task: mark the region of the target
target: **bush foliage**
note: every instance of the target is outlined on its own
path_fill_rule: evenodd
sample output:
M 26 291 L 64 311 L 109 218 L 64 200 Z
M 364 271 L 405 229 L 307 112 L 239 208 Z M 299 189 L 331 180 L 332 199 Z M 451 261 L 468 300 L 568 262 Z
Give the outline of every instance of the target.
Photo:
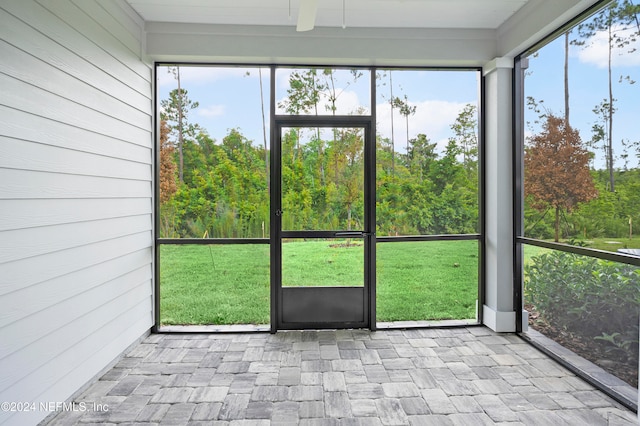
M 591 339 L 606 346 L 609 351 L 616 352 L 618 356 L 638 358 L 638 345 L 640 294 L 640 268 L 633 266 L 560 251 L 554 251 L 532 257 L 531 262 L 525 266 L 525 296 L 545 321 L 556 328 Z

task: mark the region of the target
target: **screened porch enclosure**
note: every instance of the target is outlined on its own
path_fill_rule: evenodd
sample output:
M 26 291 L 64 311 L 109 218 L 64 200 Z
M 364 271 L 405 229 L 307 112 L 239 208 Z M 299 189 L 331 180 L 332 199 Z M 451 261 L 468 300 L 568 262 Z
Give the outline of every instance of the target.
M 609 323 L 581 347 L 589 349 L 595 341 L 601 349 L 593 362 L 559 345 L 545 348 L 634 411 L 636 408 L 635 370 L 621 380 L 604 369 L 624 357 L 628 365 L 638 364 L 633 285 L 637 281 L 638 258 L 619 250 L 637 250 L 637 20 L 625 21 L 637 2 L 616 2 L 628 6 L 610 30 L 622 30 L 627 49 L 611 46 L 611 75 L 584 48 L 598 46 L 598 52 L 608 52 L 601 24 L 583 27 L 580 38 L 595 30 L 597 43 L 571 44 L 581 24 L 608 11 L 606 0 L 346 1 L 343 29 L 338 1 L 318 2 L 317 20 L 313 31 L 297 32 L 286 3 L 274 0 L 48 0 L 0 1 L 0 400 L 42 404 L 74 400 L 144 339 L 155 344 L 176 336 L 156 336 L 177 324 L 253 324 L 252 330 L 271 332 L 287 290 L 311 290 L 301 297 L 313 303 L 316 289 L 343 290 L 343 308 L 335 312 L 333 327 L 354 320 L 339 316 L 357 304 L 359 327 L 440 326 L 459 321 L 491 329 L 489 338 L 515 339 L 511 332 L 540 343 L 551 339 L 542 332 L 583 328 L 587 322 L 571 317 L 582 308 L 561 300 L 550 307 L 541 302 L 542 281 L 557 285 L 570 269 L 577 282 L 599 288 L 597 298 L 562 294 L 568 300 L 615 307 Z M 568 29 L 571 129 L 578 130 L 598 195 L 579 207 L 549 209 L 527 198 L 534 181 L 524 152 L 564 118 L 564 31 Z M 0 425 L 38 424 L 56 411 L 0 411 Z M 568 327 L 554 322 L 558 303 L 570 313 Z M 163 130 L 161 114 L 187 108 L 188 114 L 168 120 Z M 169 94 L 179 87 L 187 91 L 191 104 Z M 623 288 L 621 302 L 611 298 L 613 285 Z M 324 93 L 314 98 L 302 94 L 307 86 Z M 175 138 L 175 118 L 184 125 L 181 138 Z M 296 18 L 300 0 L 291 0 L 291 15 Z M 535 90 L 536 79 L 555 94 Z
M 156 73 L 162 77 L 157 102 L 160 110 L 159 207 L 160 326 L 270 324 L 291 311 L 288 304 L 303 313 L 314 309 L 303 307 L 307 292 L 314 306 L 326 292 L 327 301 L 311 316 L 315 327 L 358 326 L 391 326 L 399 322 L 421 324 L 478 323 L 481 261 L 480 168 L 480 74 L 474 69 L 413 69 L 249 67 L 237 66 L 173 64 L 157 66 Z M 218 117 L 198 107 L 207 101 L 226 113 Z M 210 85 L 198 85 L 193 75 L 219 75 Z M 339 321 L 322 313 L 335 311 Z M 298 327 L 306 326 L 296 313 Z

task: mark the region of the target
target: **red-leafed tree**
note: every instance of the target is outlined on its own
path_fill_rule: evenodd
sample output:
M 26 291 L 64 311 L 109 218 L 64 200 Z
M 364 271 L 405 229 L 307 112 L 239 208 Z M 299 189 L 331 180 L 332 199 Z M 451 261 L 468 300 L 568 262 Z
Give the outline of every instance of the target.
M 160 129 L 160 163 L 159 167 L 160 189 L 160 199 L 161 205 L 165 203 L 177 192 L 176 173 L 177 167 L 174 158 L 174 154 L 175 148 L 168 138 L 170 130 L 165 120 L 161 120 Z
M 563 211 L 571 212 L 580 203 L 586 202 L 598 196 L 589 168 L 590 152 L 583 148 L 579 132 L 566 123 L 564 119 L 557 117 L 552 114 L 547 114 L 543 129 L 540 133 L 529 138 L 528 145 L 525 149 L 525 195 L 532 198 L 532 206 L 540 211 L 545 211 L 550 208 L 555 209 L 555 241 L 559 242 L 560 214 Z

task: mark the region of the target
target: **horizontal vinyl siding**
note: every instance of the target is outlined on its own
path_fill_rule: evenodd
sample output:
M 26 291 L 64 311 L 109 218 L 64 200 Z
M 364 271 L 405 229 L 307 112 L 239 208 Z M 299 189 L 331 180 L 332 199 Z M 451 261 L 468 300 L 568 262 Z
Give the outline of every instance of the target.
M 82 92 L 65 90 L 60 88 L 72 87 L 77 79 L 70 75 L 28 53 L 24 52 L 5 42 L 0 42 L 0 57 L 6 57 L 11 53 L 14 60 L 0 62 L 0 72 L 33 86 L 51 93 L 61 93 L 68 99 L 80 105 L 88 105 L 102 112 L 107 112 L 119 121 L 135 126 L 144 122 L 148 115 L 148 111 L 142 111 L 131 106 L 125 102 L 99 90 L 93 87 L 86 87 Z M 7 90 L 10 94 L 16 90 L 20 93 L 21 87 L 16 87 L 15 90 Z M 46 74 L 46 79 L 41 78 Z
M 94 176 L 62 174 L 56 174 L 30 170 L 0 169 L 0 181 L 2 185 L 0 189 L 0 199 L 67 198 L 136 198 L 149 195 L 151 183 L 147 182 Z
M 0 168 L 15 169 L 75 175 L 97 176 L 129 180 L 148 181 L 151 168 L 149 164 L 135 162 L 63 148 L 17 139 L 0 136 Z
M 13 230 L 27 228 L 34 228 L 73 223 L 124 217 L 141 214 L 151 214 L 151 207 L 148 198 L 108 198 L 88 200 L 84 199 L 58 199 L 54 204 L 47 199 L 7 200 L 2 201 L 3 208 L 0 212 L 0 231 Z
M 51 226 L 39 228 L 28 228 L 3 232 L 2 236 L 3 242 L 0 248 L 0 263 L 7 263 L 18 260 L 38 257 L 48 253 L 66 250 L 73 247 L 80 247 L 90 245 L 91 243 L 113 239 L 143 231 L 151 231 L 149 215 L 138 215 L 119 218 L 98 220 Z
M 64 402 L 101 371 L 153 326 L 152 209 L 153 178 L 152 165 L 152 67 L 142 59 L 143 23 L 123 0 L 20 0 L 0 3 L 0 136 L 0 316 L 0 401 L 31 402 Z M 50 413 L 37 411 L 26 413 L 0 413 L 1 425 L 36 424 Z
M 100 104 L 83 105 L 64 97 L 66 89 L 62 88 L 56 93 L 48 91 L 4 74 L 0 74 L 0 85 L 3 89 L 2 104 L 8 107 L 46 117 L 56 120 L 71 126 L 83 128 L 104 135 L 110 135 L 117 139 L 133 143 L 141 140 L 148 136 L 148 130 L 140 127 L 134 126 L 115 117 L 107 115 L 111 110 L 102 111 Z
M 150 147 L 114 139 L 108 136 L 77 127 L 72 127 L 67 124 L 56 121 L 52 119 L 13 109 L 0 104 L 0 116 L 4 120 L 2 132 L 5 136 L 30 141 L 36 143 L 49 144 L 61 148 L 66 148 L 111 157 L 148 164 L 148 159 L 150 155 Z
M 57 18 L 45 8 L 35 4 L 34 0 L 23 1 L 3 2 L 0 17 L 2 24 L 0 28 L 0 39 L 20 50 L 27 52 L 44 62 L 48 63 L 81 81 L 87 79 L 87 85 L 99 89 L 105 93 L 110 94 L 117 99 L 127 99 L 127 103 L 143 111 L 152 109 L 149 103 L 149 96 L 143 91 L 132 90 L 126 78 L 122 81 L 109 66 L 110 62 L 115 65 L 116 59 L 112 57 L 108 60 L 92 60 L 80 51 L 73 49 L 75 42 L 67 44 L 66 40 L 75 37 L 83 36 L 77 32 L 73 30 L 57 19 L 56 31 L 46 32 L 47 25 L 38 26 L 38 22 L 34 22 L 33 15 L 37 15 L 41 21 L 50 20 L 54 22 Z M 96 45 L 88 41 L 85 48 L 98 49 Z M 118 68 L 123 65 L 118 61 Z M 134 75 L 136 81 L 140 76 Z M 14 12 L 17 17 L 8 12 Z M 61 32 L 67 37 L 62 37 Z M 35 24 L 30 27 L 29 23 Z M 90 53 L 95 56 L 94 52 Z
M 48 268 L 28 269 L 34 260 L 29 258 L 11 262 L 2 265 L 3 278 L 0 282 L 0 291 L 8 301 L 8 293 L 19 291 L 23 291 L 36 284 L 51 291 L 73 291 L 73 286 L 70 285 L 62 289 L 48 287 L 49 280 L 87 268 L 92 268 L 106 261 L 121 256 L 125 256 L 148 247 L 149 233 L 144 232 L 114 239 L 87 246 L 81 246 L 40 256 L 40 261 Z M 30 305 L 41 305 L 45 300 L 31 300 Z M 21 306 L 14 306 L 14 309 L 24 310 Z M 11 307 L 7 305 L 6 310 L 10 311 Z M 3 325 L 8 323 L 0 321 Z
M 7 308 L 0 313 L 0 320 L 6 323 L 17 322 L 46 311 L 50 308 L 69 300 L 83 293 L 98 287 L 107 282 L 116 281 L 132 271 L 138 271 L 147 265 L 144 249 L 140 249 L 136 252 L 128 253 L 82 269 L 77 270 L 52 278 L 45 283 L 38 283 L 6 294 Z M 14 352 L 10 349 L 15 342 L 5 344 L 0 350 L 0 355 Z M 35 299 L 25 307 L 20 301 Z M 69 282 L 73 284 L 60 289 L 64 284 Z M 16 341 L 23 341 L 24 336 L 20 336 Z M 42 329 L 46 326 L 52 326 L 52 324 L 42 324 Z M 4 335 L 0 328 L 0 336 Z M 36 333 L 42 333 L 38 329 Z

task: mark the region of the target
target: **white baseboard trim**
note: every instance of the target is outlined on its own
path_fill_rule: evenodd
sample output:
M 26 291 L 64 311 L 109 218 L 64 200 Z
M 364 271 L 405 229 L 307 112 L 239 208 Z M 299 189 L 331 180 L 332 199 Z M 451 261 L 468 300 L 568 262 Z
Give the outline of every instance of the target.
M 497 311 L 486 305 L 483 305 L 483 316 L 482 323 L 491 329 L 496 332 L 516 332 L 516 313 L 513 311 Z

